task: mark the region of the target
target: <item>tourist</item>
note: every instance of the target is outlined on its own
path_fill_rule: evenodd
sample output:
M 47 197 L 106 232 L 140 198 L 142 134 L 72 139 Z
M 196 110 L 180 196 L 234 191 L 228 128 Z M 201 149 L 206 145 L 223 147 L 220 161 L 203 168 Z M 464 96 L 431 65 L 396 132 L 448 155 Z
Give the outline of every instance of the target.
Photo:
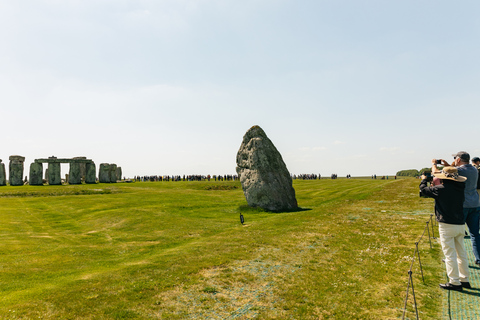
M 468 227 L 474 256 L 475 256 L 475 264 L 480 265 L 480 236 L 479 232 L 480 214 L 480 199 L 476 189 L 477 188 L 478 174 L 477 169 L 470 164 L 470 156 L 465 150 L 453 155 L 455 160 L 451 165 L 457 168 L 459 175 L 467 178 L 465 185 L 465 197 L 463 205 L 463 211 L 466 223 Z M 444 160 L 440 161 L 445 165 L 449 164 Z M 434 168 L 438 171 L 435 164 Z
M 463 213 L 463 205 L 465 197 L 465 183 L 466 178 L 459 175 L 457 168 L 448 166 L 444 167 L 442 171 L 438 171 L 434 159 L 432 169 L 435 177 L 441 178 L 441 185 L 427 187 L 427 177 L 422 173 L 420 187 L 421 196 L 435 198 L 435 215 L 439 225 L 440 240 L 443 252 L 445 256 L 445 264 L 449 282 L 444 284 L 440 284 L 441 289 L 461 291 L 465 288 L 471 288 L 468 277 L 469 277 L 468 260 L 464 245 L 465 217 Z
M 472 165 L 476 168 L 477 168 L 478 173 L 479 177 L 477 183 L 477 189 L 480 189 L 480 158 L 478 157 L 474 157 L 472 160 Z

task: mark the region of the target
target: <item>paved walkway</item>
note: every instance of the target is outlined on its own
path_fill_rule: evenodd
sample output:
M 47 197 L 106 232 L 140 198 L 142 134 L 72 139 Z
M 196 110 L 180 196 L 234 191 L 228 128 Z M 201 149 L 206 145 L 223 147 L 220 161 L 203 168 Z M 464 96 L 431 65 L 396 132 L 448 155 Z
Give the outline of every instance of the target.
M 468 256 L 470 271 L 470 277 L 469 279 L 473 289 L 464 289 L 463 292 L 458 292 L 450 290 L 443 290 L 443 315 L 442 319 L 448 319 L 457 320 L 461 319 L 466 320 L 473 320 L 480 319 L 480 267 L 476 266 L 474 262 L 475 260 L 472 250 L 470 237 L 466 236 L 464 242 Z M 449 282 L 445 273 L 445 282 Z

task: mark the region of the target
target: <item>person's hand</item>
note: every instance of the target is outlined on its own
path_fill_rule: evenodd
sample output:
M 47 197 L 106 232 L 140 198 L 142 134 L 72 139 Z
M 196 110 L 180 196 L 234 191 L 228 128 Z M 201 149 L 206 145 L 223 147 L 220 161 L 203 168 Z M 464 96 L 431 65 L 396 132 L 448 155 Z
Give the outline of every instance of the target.
M 435 165 L 436 165 L 436 160 L 438 159 L 432 159 L 432 164 Z

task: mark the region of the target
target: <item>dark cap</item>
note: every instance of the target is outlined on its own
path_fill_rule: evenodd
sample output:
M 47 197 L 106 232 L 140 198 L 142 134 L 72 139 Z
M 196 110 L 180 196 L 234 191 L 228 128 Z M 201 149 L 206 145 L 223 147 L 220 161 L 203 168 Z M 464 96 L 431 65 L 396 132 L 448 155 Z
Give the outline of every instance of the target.
M 454 155 L 454 158 L 458 157 L 464 162 L 469 162 L 470 160 L 470 156 L 467 152 L 463 151 L 461 151 L 457 153 L 452 155 L 453 157 Z
M 472 160 L 472 162 L 475 162 L 480 161 L 480 158 L 478 157 L 474 157 Z

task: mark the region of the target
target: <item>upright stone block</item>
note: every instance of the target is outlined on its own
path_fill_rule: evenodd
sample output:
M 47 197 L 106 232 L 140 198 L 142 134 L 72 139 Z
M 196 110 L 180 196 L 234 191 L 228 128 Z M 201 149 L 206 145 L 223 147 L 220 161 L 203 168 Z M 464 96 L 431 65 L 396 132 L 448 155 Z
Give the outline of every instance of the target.
M 9 157 L 10 162 L 9 165 L 9 181 L 11 186 L 17 186 L 24 185 L 23 179 L 24 163 L 25 157 L 19 156 L 14 155 Z
M 116 174 L 117 169 L 117 165 L 115 164 L 110 164 L 110 173 L 109 171 L 110 178 L 110 182 L 112 183 L 116 183 L 117 181 L 117 172 Z
M 101 163 L 103 164 L 100 164 L 99 173 L 99 182 L 102 183 L 110 183 L 110 164 L 105 163 Z
M 298 208 L 291 176 L 280 154 L 272 142 L 265 133 L 259 126 L 254 126 L 248 130 L 244 137 L 237 155 L 237 166 L 236 170 L 240 179 L 247 202 L 251 207 L 259 207 L 271 211 L 284 211 L 295 210 Z
M 122 169 L 121 167 L 117 167 L 116 172 L 116 179 L 119 181 L 123 180 L 122 179 Z
M 86 163 L 84 162 L 80 163 L 79 164 L 80 170 L 80 174 L 81 180 L 85 180 L 86 178 Z M 87 157 L 74 157 L 73 160 L 87 160 Z
M 59 162 L 54 162 L 56 159 L 56 157 L 49 157 L 49 160 L 53 160 L 52 161 L 48 163 L 48 179 L 49 185 L 61 185 L 61 167 Z
M 86 163 L 86 166 L 85 183 L 89 184 L 93 184 L 96 183 L 96 167 L 94 162 L 89 162 L 91 163 Z
M 29 184 L 32 185 L 43 185 L 43 165 L 40 163 L 35 162 L 30 165 Z
M 74 162 L 70 163 L 69 175 L 68 182 L 70 184 L 81 184 L 82 175 L 81 174 L 81 164 L 79 163 Z
M 3 161 L 0 158 L 0 186 L 5 186 L 6 184 L 6 177 L 5 164 L 1 162 Z

